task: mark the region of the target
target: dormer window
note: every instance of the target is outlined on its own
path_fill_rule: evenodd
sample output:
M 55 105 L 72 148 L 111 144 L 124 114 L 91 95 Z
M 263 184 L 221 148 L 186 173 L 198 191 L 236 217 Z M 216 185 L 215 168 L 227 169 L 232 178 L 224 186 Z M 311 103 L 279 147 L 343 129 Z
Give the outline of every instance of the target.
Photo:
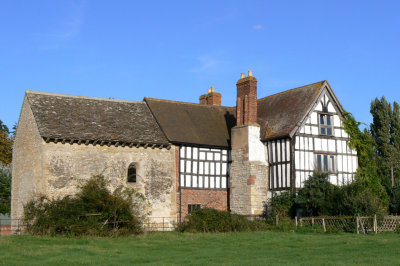
M 333 116 L 328 114 L 319 114 L 319 117 L 320 135 L 324 135 L 331 136 L 333 135 Z
M 137 174 L 136 171 L 137 173 L 136 163 L 131 163 L 128 168 L 127 181 L 130 183 L 136 183 L 136 178 Z

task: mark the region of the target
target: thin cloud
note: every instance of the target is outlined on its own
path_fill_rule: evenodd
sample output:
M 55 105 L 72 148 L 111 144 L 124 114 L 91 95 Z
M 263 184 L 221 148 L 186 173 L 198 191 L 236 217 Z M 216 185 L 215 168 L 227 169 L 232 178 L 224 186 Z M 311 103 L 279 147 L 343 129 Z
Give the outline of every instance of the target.
M 80 4 L 73 7 L 67 14 L 66 18 L 62 21 L 54 24 L 58 24 L 58 28 L 50 32 L 35 33 L 32 35 L 40 37 L 43 42 L 39 48 L 43 50 L 56 50 L 65 46 L 65 43 L 76 38 L 80 34 L 84 20 L 84 4 Z
M 253 27 L 254 30 L 263 30 L 264 29 L 263 25 L 259 24 L 255 25 Z
M 198 62 L 199 60 L 200 66 L 196 67 L 191 69 L 191 72 L 195 72 L 195 73 L 207 71 L 211 69 L 213 69 L 217 67 L 219 63 L 219 61 L 209 56 L 201 56 L 197 58 Z

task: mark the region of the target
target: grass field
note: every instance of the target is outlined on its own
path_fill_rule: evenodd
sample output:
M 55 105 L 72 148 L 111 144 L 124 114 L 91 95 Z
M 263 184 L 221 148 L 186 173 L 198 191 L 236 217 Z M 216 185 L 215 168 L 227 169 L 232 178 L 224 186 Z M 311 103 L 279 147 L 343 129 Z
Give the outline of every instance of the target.
M 14 265 L 29 264 L 53 265 L 74 264 L 111 264 L 115 265 L 138 264 L 371 264 L 400 265 L 400 234 L 361 235 L 349 234 L 323 234 L 301 233 L 265 232 L 254 232 L 215 234 L 194 234 L 169 232 L 171 233 L 159 233 L 136 237 L 114 238 L 73 238 L 51 237 L 15 236 L 0 237 L 0 264 Z

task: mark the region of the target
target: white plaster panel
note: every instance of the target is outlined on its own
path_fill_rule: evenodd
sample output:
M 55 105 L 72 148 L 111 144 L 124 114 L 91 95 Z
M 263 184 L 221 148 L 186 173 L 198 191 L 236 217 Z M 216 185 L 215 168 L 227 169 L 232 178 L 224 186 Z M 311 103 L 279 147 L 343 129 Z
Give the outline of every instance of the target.
M 330 101 L 328 104 L 328 112 L 336 113 L 336 111 L 334 107 Z
M 312 112 L 311 115 L 311 124 L 318 124 L 318 116 L 317 112 Z M 322 106 L 321 109 L 322 111 Z
M 334 185 L 338 185 L 337 178 L 337 176 L 335 175 L 330 175 L 330 177 L 329 175 L 330 183 Z
M 333 139 L 328 139 L 328 151 L 333 152 L 337 151 L 336 150 L 335 140 Z
M 311 134 L 312 133 L 311 130 L 311 126 L 307 126 L 309 125 L 305 126 L 305 134 Z
M 321 102 L 318 102 L 318 103 L 315 109 L 317 111 L 322 111 L 322 106 Z
M 312 126 L 311 129 L 312 132 L 310 133 L 313 135 L 320 135 L 318 134 L 319 132 L 319 128 L 316 126 Z
M 340 126 L 340 123 L 341 121 L 338 115 L 334 115 L 333 117 L 333 121 L 335 126 Z
M 342 131 L 341 129 L 336 129 L 338 128 L 334 129 L 334 136 L 337 137 L 341 137 L 342 136 L 341 132 L 342 134 L 341 130 Z
M 322 149 L 321 139 L 317 138 L 315 138 L 314 141 L 315 146 L 315 150 L 319 151 L 323 150 Z
M 321 139 L 321 150 L 326 151 L 328 150 L 328 144 L 327 139 Z
M 256 126 L 249 126 L 248 129 L 248 137 L 249 157 L 249 161 L 256 161 L 260 162 L 264 164 L 267 164 L 266 159 L 266 152 L 264 144 L 260 141 L 260 127 Z

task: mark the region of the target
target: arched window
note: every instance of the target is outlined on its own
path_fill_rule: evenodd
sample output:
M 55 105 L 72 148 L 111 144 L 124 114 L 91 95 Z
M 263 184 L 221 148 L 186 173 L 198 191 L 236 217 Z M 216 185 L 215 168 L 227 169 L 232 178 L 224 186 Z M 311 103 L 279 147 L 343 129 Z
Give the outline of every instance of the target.
M 131 163 L 128 168 L 128 170 L 127 181 L 131 183 L 136 183 L 136 177 L 137 173 L 136 172 L 137 170 L 136 163 Z

